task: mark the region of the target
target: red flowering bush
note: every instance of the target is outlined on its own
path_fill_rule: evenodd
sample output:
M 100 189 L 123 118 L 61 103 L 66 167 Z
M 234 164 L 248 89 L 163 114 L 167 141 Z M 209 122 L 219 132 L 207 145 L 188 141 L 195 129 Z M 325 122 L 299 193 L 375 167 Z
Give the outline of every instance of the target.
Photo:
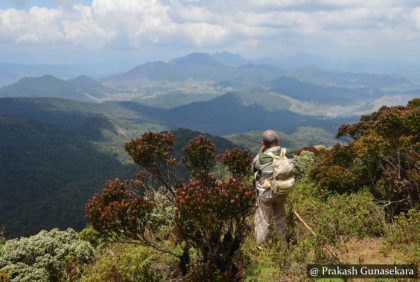
M 203 135 L 199 135 L 191 140 L 184 149 L 184 153 L 183 162 L 189 173 L 191 177 L 198 178 L 207 178 L 207 176 L 213 166 L 215 162 L 215 147 L 214 143 Z
M 233 149 L 225 152 L 226 153 L 221 154 L 217 157 L 223 164 L 227 166 L 229 170 L 235 178 L 240 179 L 250 175 L 251 171 L 251 167 L 250 165 L 252 162 L 252 157 L 249 152 L 243 150 L 237 149 Z
M 117 236 L 137 240 L 145 231 L 146 224 L 148 223 L 151 212 L 153 209 L 153 202 L 142 196 L 136 195 L 127 189 L 127 183 L 123 183 L 118 178 L 107 182 L 103 191 L 101 194 L 96 194 L 92 199 L 88 201 L 85 208 L 88 220 L 96 230 L 110 237 Z
M 175 256 L 179 258 L 182 273 L 187 274 L 190 262 L 189 249 L 194 247 L 198 254 L 196 265 L 212 265 L 229 280 L 238 280 L 237 272 L 233 257 L 240 247 L 249 229 L 246 220 L 253 208 L 254 194 L 252 186 L 244 183 L 245 176 L 249 174 L 249 168 L 252 160 L 249 153 L 235 149 L 220 155 L 218 159 L 228 167 L 233 177 L 222 181 L 216 179 L 211 172 L 216 162 L 215 146 L 212 141 L 201 135 L 194 138 L 185 146 L 182 162 L 189 173 L 190 178 L 188 182 L 183 181 L 181 163 L 172 157 L 174 148 L 173 135 L 147 132 L 141 137 L 126 144 L 125 149 L 141 168 L 137 178 L 125 181 L 115 180 L 107 182 L 102 193 L 94 196 L 86 205 L 87 218 L 94 228 L 106 237 L 118 241 L 138 243 Z M 178 253 L 175 248 L 164 248 L 158 235 L 161 226 L 165 225 L 174 231 L 175 241 L 182 251 Z

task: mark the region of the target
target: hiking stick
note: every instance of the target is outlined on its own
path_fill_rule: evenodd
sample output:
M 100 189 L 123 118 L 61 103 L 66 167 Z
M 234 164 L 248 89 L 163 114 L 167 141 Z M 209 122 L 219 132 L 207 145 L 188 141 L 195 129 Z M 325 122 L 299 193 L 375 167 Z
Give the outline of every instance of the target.
M 315 232 L 311 229 L 311 228 L 303 219 L 296 211 L 297 210 L 293 209 L 293 212 L 296 216 L 303 224 L 311 233 L 314 236 L 316 236 Z

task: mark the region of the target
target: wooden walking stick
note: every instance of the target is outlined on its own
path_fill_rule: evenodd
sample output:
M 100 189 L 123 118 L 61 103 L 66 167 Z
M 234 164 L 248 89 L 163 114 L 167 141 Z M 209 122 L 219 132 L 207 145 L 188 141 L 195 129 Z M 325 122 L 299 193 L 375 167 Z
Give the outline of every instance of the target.
M 311 228 L 303 219 L 296 211 L 297 210 L 293 209 L 293 212 L 296 216 L 303 224 L 311 233 L 314 236 L 316 236 L 315 232 L 311 229 Z

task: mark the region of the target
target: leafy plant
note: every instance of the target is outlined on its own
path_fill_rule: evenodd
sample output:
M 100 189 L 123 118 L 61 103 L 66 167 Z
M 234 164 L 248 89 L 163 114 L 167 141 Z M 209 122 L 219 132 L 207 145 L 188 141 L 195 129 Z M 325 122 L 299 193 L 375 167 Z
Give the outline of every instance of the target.
M 160 267 L 166 268 L 174 265 L 169 256 L 165 256 L 153 250 L 139 245 L 121 244 L 116 244 L 111 244 L 102 250 L 95 262 L 87 268 L 83 276 L 79 281 L 84 282 L 115 281 L 134 282 L 150 282 L 167 281 L 168 277 L 165 277 L 165 273 L 162 273 Z
M 109 239 L 119 242 L 129 242 L 150 247 L 160 252 L 172 255 L 179 260 L 180 271 L 185 274 L 191 270 L 188 266 L 216 268 L 227 280 L 237 280 L 237 270 L 233 258 L 242 244 L 249 229 L 246 220 L 253 208 L 254 195 L 252 186 L 245 183 L 250 172 L 251 156 L 247 152 L 239 150 L 227 151 L 218 157 L 229 169 L 232 177 L 218 181 L 212 173 L 216 161 L 215 144 L 203 135 L 192 138 L 184 149 L 184 154 L 181 158 L 182 163 L 189 173 L 189 181 L 182 176 L 181 163 L 172 156 L 175 146 L 172 133 L 157 133 L 147 132 L 138 139 L 133 140 L 125 145 L 125 149 L 141 169 L 136 179 L 122 181 L 118 179 L 107 182 L 102 193 L 94 196 L 86 205 L 87 218 L 94 228 Z M 159 231 L 172 229 L 176 247 L 167 247 Z M 191 262 L 190 252 L 191 247 L 196 253 L 195 262 Z M 161 209 L 163 201 L 173 208 Z M 166 216 L 166 221 L 159 214 Z
M 411 263 L 419 263 L 420 259 L 420 212 L 415 209 L 411 209 L 406 213 L 402 213 L 394 218 L 394 222 L 386 226 L 384 239 L 383 250 L 385 254 L 392 249 L 396 249 L 404 252 Z
M 344 124 L 338 129 L 337 137 L 350 138 L 349 145 L 335 145 L 331 151 L 323 156 L 317 166 L 313 169 L 311 174 L 314 180 L 321 186 L 340 193 L 347 193 L 357 191 L 367 186 L 376 199 L 385 206 L 388 213 L 392 216 L 401 211 L 406 211 L 417 206 L 420 199 L 419 188 L 420 181 L 418 161 L 420 157 L 420 137 L 418 133 L 420 126 L 420 99 L 414 99 L 405 106 L 389 107 L 383 107 L 378 111 L 369 115 L 362 116 L 359 122 L 354 124 Z
M 43 231 L 33 236 L 27 238 L 25 237 L 6 241 L 3 249 L 4 253 L 0 260 L 0 269 L 8 274 L 11 282 L 24 281 L 59 281 L 63 280 L 70 281 L 75 281 L 81 276 L 84 266 L 92 262 L 94 257 L 92 248 L 89 243 L 79 240 L 75 231 L 71 229 L 64 231 L 54 229 L 50 231 Z

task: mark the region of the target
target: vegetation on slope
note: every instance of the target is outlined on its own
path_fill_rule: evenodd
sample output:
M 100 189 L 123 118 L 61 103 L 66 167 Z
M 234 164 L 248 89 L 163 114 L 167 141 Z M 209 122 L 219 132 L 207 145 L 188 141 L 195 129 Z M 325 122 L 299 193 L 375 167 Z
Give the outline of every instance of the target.
M 65 228 L 71 227 L 77 230 L 82 229 L 86 223 L 83 211 L 84 202 L 94 193 L 99 191 L 108 177 L 133 177 L 137 171 L 122 145 L 130 140 L 131 136 L 150 129 L 161 130 L 146 122 L 127 126 L 126 119 L 132 118 L 133 113 L 114 104 L 104 104 L 102 108 L 89 104 L 58 99 L 2 99 L 0 105 L 0 189 L 0 228 L 4 228 L 6 237 L 24 236 L 33 234 L 42 229 L 50 229 L 54 227 Z M 183 147 L 189 138 L 199 133 L 188 130 L 173 131 L 177 142 L 176 155 L 180 155 Z M 221 150 L 232 149 L 235 145 L 221 138 L 210 136 Z
M 285 133 L 278 130 L 277 131 L 280 137 L 280 145 L 287 148 L 291 150 L 296 150 L 305 147 L 317 145 L 331 146 L 337 142 L 337 140 L 334 135 L 335 134 L 329 132 L 324 129 L 315 127 L 298 127 L 297 130 L 290 134 Z M 260 148 L 261 144 L 261 138 L 263 131 L 252 131 L 243 133 L 229 135 L 223 136 L 227 139 L 234 143 L 242 146 L 248 149 L 254 153 L 257 153 Z

